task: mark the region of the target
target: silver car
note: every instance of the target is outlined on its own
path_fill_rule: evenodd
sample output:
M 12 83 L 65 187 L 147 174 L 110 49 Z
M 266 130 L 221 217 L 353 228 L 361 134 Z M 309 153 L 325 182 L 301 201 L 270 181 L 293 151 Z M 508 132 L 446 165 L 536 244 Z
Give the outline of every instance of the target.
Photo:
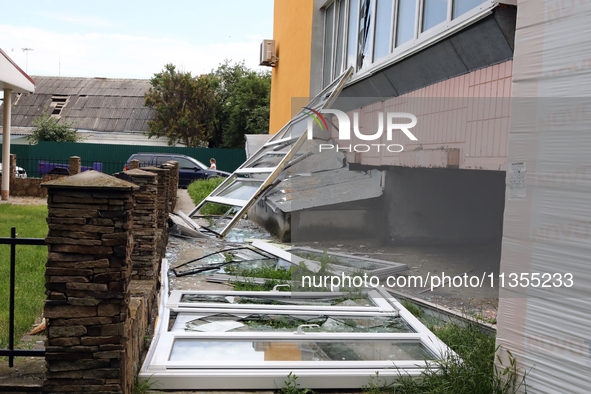
M 16 177 L 19 178 L 27 178 L 27 174 L 25 170 L 21 167 L 17 166 L 16 169 Z M 0 176 L 2 176 L 2 164 L 0 161 Z

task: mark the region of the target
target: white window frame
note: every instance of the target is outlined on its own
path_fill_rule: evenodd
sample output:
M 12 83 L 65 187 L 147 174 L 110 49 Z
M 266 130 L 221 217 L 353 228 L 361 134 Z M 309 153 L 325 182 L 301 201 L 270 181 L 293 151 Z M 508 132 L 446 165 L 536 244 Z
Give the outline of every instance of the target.
M 365 270 L 368 275 L 380 277 L 390 275 L 397 272 L 408 270 L 408 265 L 400 263 L 363 257 L 350 255 L 329 251 L 324 251 L 305 247 L 295 246 L 286 250 L 291 253 L 293 249 L 312 252 L 321 254 L 325 252 L 330 256 L 352 258 L 373 263 L 381 267 L 373 270 Z M 336 272 L 335 273 L 339 274 L 342 272 L 350 272 L 355 271 L 355 268 L 351 268 L 346 266 L 335 264 L 330 264 Z M 293 256 L 296 256 L 292 253 Z
M 281 387 L 290 371 L 298 375 L 299 383 L 311 388 L 357 388 L 368 382 L 368 378 L 379 371 L 380 377 L 392 380 L 402 375 L 419 376 L 427 366 L 436 367 L 435 361 L 417 360 L 330 361 L 274 361 L 227 364 L 205 363 L 169 360 L 175 340 L 192 339 L 211 341 L 267 342 L 271 341 L 326 340 L 332 341 L 357 340 L 411 341 L 420 344 L 437 359 L 442 359 L 453 352 L 387 292 L 379 288 L 369 292 L 371 298 L 376 298 L 383 307 L 381 311 L 369 311 L 370 307 L 328 307 L 304 306 L 305 310 L 295 305 L 268 305 L 240 304 L 223 307 L 228 304 L 200 303 L 187 306 L 179 301 L 184 294 L 279 296 L 291 296 L 291 294 L 278 292 L 184 291 L 173 291 L 168 298 L 168 261 L 162 260 L 162 287 L 155 335 L 139 375 L 140 381 L 150 380 L 155 383 L 155 388 L 167 389 L 270 389 Z M 414 332 L 408 333 L 328 333 L 306 332 L 172 332 L 168 330 L 171 313 L 193 313 L 198 314 L 221 313 L 248 313 L 301 314 L 310 315 L 319 313 L 346 316 L 401 316 Z M 326 296 L 328 293 L 304 293 L 309 296 Z
M 369 53 L 365 60 L 369 64 L 362 69 L 357 69 L 359 20 L 358 18 L 356 31 L 355 72 L 347 85 L 351 84 L 368 77 L 376 72 L 393 64 L 445 38 L 491 14 L 493 9 L 500 4 L 512 4 L 511 0 L 487 0 L 478 6 L 454 19 L 453 14 L 453 7 L 455 0 L 447 0 L 447 15 L 444 21 L 426 31 L 422 31 L 423 26 L 424 0 L 417 1 L 415 15 L 414 38 L 396 48 L 398 15 L 400 0 L 394 0 L 390 38 L 390 54 L 374 61 L 374 50 L 376 34 L 376 24 L 377 0 L 373 5 L 373 17 L 371 21 L 372 41 Z M 348 51 L 349 16 L 351 0 L 340 0 L 347 1 L 343 32 L 344 36 L 343 59 L 347 59 Z M 335 19 L 333 25 L 333 49 L 331 65 L 336 65 L 336 55 L 335 51 L 338 31 L 337 26 L 336 12 L 338 0 L 329 0 L 320 9 L 324 9 L 331 4 L 335 4 Z M 322 35 L 324 49 L 325 42 L 325 30 Z M 323 54 L 322 64 L 324 69 L 324 52 Z M 327 82 L 323 80 L 323 86 Z

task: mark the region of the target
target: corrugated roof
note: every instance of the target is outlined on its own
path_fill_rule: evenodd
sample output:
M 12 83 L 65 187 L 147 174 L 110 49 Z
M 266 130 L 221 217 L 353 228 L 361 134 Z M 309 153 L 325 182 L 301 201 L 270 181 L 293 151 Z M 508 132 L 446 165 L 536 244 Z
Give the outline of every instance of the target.
M 65 117 L 68 122 L 73 122 L 73 127 L 99 131 L 148 131 L 147 121 L 154 118 L 154 110 L 143 106 L 144 100 L 144 94 L 150 87 L 149 80 L 131 79 L 85 78 L 54 77 L 33 76 L 36 84 L 36 92 L 32 94 L 23 94 L 13 107 L 11 120 L 14 127 L 33 127 L 32 121 L 41 115 L 44 109 L 52 110 L 52 95 L 64 95 L 69 96 L 69 100 L 61 112 L 61 123 Z M 2 121 L 2 111 L 0 111 L 0 125 Z M 17 100 L 14 95 L 13 103 Z

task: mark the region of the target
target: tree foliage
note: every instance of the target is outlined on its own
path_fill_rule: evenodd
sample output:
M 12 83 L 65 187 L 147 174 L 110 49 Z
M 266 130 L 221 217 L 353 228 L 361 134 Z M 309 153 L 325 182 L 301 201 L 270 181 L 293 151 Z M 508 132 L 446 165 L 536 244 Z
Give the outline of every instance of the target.
M 33 120 L 33 125 L 36 127 L 32 130 L 32 134 L 26 137 L 30 145 L 34 145 L 41 141 L 66 142 L 76 142 L 82 140 L 83 138 L 79 136 L 75 130 L 71 128 L 74 123 L 68 122 L 66 118 L 60 119 L 52 116 L 43 111 L 42 115 L 40 117 Z M 59 123 L 61 119 L 63 122 Z
M 156 74 L 150 80 L 151 87 L 145 95 L 145 105 L 156 110 L 155 119 L 148 122 L 149 128 L 148 136 L 167 137 L 169 146 L 180 142 L 191 147 L 206 146 L 214 129 L 215 93 L 211 79 L 207 76 L 192 77 L 190 72 L 179 72 L 173 64 L 167 64 L 162 72 Z
M 145 96 L 145 105 L 156 110 L 156 118 L 149 122 L 149 136 L 166 136 L 170 145 L 181 142 L 188 146 L 204 146 L 243 149 L 245 142 L 244 134 L 268 134 L 271 75 L 268 71 L 263 73 L 248 69 L 243 62 L 233 64 L 227 60 L 216 69 L 206 75 L 192 77 L 190 73 L 178 72 L 173 64 L 166 65 L 163 71 L 154 75 L 150 81 L 151 87 Z
M 245 140 L 244 134 L 268 134 L 269 122 L 269 115 L 271 76 L 270 72 L 258 72 L 248 69 L 243 62 L 232 64 L 227 60 L 209 75 L 214 82 L 216 94 L 216 127 L 214 135 L 210 143 L 210 147 L 239 148 L 244 148 Z

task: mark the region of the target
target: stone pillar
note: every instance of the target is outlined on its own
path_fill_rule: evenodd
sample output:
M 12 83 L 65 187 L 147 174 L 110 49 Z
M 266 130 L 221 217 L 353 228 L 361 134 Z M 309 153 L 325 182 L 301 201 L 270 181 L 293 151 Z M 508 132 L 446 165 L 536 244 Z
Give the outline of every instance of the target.
M 129 170 L 138 169 L 140 168 L 140 164 L 139 160 L 135 159 L 134 159 L 130 161 L 129 166 Z
M 3 114 L 2 158 L 2 172 L 4 175 L 2 178 L 1 189 L 1 200 L 8 200 L 10 192 L 10 177 L 5 175 L 11 173 L 10 172 L 9 163 L 10 147 L 11 119 L 12 95 L 12 89 L 4 89 Z
M 164 257 L 165 250 L 168 239 L 168 229 L 167 224 L 170 211 L 169 186 L 170 176 L 169 178 L 170 169 L 166 168 L 150 167 L 144 167 L 143 170 L 157 174 L 157 199 L 156 204 L 158 212 L 157 221 L 157 258 L 161 258 Z
M 157 242 L 156 238 L 157 220 L 158 213 L 157 208 L 157 175 L 151 172 L 145 171 L 138 169 L 134 169 L 121 173 L 115 174 L 115 177 L 120 177 L 128 179 L 139 187 L 134 193 L 135 206 L 134 207 L 134 223 L 132 231 L 134 242 L 134 248 L 131 255 L 132 271 L 132 280 L 152 280 L 156 283 L 158 278 L 159 268 L 158 262 L 160 259 L 156 257 L 156 246 Z
M 72 392 L 85 393 L 98 391 L 106 393 L 129 393 L 135 376 L 130 376 L 129 359 L 126 355 L 126 345 L 130 335 L 131 320 L 129 316 L 129 286 L 131 269 L 130 258 L 133 242 L 131 231 L 133 224 L 133 192 L 138 186 L 96 171 L 87 171 L 76 175 L 48 182 L 42 185 L 48 188 L 48 255 L 46 269 L 46 290 L 47 298 L 44 311 L 47 327 L 46 354 L 46 379 L 42 388 L 45 393 Z
M 170 170 L 169 191 L 169 198 L 171 203 L 170 212 L 175 212 L 177 200 L 177 196 L 179 179 L 179 166 L 178 162 L 174 161 L 169 161 L 163 164 L 163 168 L 167 168 Z
M 16 170 L 16 154 L 11 154 L 10 157 L 10 178 L 11 180 L 15 178 L 17 173 Z
M 81 158 L 77 156 L 71 156 L 69 160 L 69 174 L 70 176 L 78 174 L 81 172 Z

